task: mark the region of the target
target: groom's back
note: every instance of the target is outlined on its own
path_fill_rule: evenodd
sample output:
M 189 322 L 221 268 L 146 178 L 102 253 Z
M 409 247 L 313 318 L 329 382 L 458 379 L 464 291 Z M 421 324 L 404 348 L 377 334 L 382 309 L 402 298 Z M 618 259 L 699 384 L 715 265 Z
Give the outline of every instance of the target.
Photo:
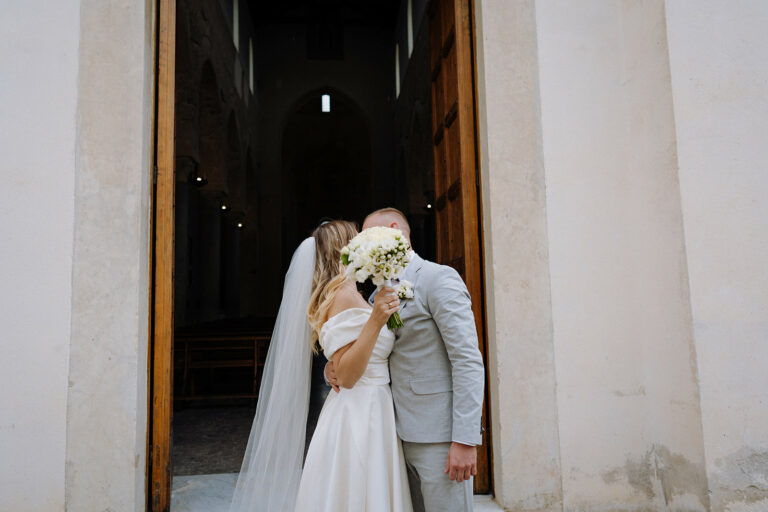
M 394 349 L 390 357 L 390 369 L 398 432 L 403 441 L 420 442 L 447 442 L 458 438 L 479 443 L 480 431 L 480 417 L 484 380 L 482 360 L 479 350 L 469 295 L 463 282 L 456 271 L 450 267 L 419 259 L 419 267 L 412 272 L 408 272 L 405 278 L 414 283 L 414 298 L 403 301 L 401 312 L 404 324 L 398 331 Z M 457 393 L 458 409 L 467 414 L 466 422 L 454 423 L 454 384 L 459 385 L 462 393 Z M 453 435 L 454 427 L 462 431 Z

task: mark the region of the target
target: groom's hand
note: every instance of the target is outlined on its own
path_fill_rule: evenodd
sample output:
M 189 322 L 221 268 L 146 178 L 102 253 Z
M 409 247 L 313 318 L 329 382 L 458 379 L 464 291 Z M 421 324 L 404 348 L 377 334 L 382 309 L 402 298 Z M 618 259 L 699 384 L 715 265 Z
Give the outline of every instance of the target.
M 334 390 L 334 391 L 339 392 L 340 390 L 339 386 L 339 382 L 333 366 L 333 361 L 329 361 L 325 367 L 325 372 L 326 378 Z
M 475 476 L 477 473 L 477 462 L 476 464 L 477 452 L 476 447 L 462 444 L 457 442 L 452 442 L 449 451 L 446 463 L 445 473 L 448 474 L 450 479 L 459 482 L 470 479 L 470 476 Z

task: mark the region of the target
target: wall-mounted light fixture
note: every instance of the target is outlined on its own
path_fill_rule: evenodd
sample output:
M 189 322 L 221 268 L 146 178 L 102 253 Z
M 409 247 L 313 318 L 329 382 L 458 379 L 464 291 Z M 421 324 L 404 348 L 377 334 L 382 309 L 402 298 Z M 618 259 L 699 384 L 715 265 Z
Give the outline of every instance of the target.
M 203 187 L 209 182 L 200 169 L 197 161 L 194 157 L 183 155 L 176 157 L 177 165 L 177 169 L 182 176 L 182 171 L 186 171 L 188 182 L 189 182 L 197 187 Z
M 425 202 L 424 207 L 426 211 L 431 213 L 434 207 L 435 201 L 434 191 L 425 191 L 423 196 Z
M 240 230 L 244 229 L 245 225 L 245 212 L 241 210 L 237 210 L 236 215 L 234 219 L 235 225 L 238 230 Z
M 323 94 L 321 97 L 321 111 L 327 113 L 331 112 L 331 99 L 329 94 Z

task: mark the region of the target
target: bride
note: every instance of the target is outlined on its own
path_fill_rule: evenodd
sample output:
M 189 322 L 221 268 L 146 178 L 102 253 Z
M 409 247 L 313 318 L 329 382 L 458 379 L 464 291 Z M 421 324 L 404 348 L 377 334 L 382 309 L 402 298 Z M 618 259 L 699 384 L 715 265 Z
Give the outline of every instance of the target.
M 376 295 L 372 309 L 357 291 L 355 283 L 345 277 L 339 251 L 358 233 L 353 224 L 345 221 L 331 221 L 321 225 L 295 251 L 286 277 L 282 299 L 265 366 L 256 413 L 229 512 L 380 511 L 411 512 L 412 508 L 402 447 L 396 433 L 393 402 L 389 384 L 388 358 L 394 343 L 394 334 L 386 328 L 386 321 L 399 307 L 398 296 L 392 288 L 384 288 Z M 302 468 L 309 398 L 311 361 L 317 342 L 346 386 L 339 393 L 331 392 L 324 404 Z

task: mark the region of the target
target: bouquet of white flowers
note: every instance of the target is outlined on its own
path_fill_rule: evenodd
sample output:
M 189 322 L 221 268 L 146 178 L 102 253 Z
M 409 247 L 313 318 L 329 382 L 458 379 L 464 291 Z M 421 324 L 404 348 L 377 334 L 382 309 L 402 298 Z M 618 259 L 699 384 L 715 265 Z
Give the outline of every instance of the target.
M 370 278 L 379 290 L 383 286 L 392 286 L 391 280 L 401 277 L 413 256 L 413 252 L 407 240 L 400 230 L 386 227 L 372 227 L 361 232 L 350 241 L 341 251 L 341 259 L 346 268 L 346 273 L 350 278 L 362 283 Z M 390 329 L 402 327 L 403 323 L 399 313 L 395 312 L 388 320 L 387 325 Z

